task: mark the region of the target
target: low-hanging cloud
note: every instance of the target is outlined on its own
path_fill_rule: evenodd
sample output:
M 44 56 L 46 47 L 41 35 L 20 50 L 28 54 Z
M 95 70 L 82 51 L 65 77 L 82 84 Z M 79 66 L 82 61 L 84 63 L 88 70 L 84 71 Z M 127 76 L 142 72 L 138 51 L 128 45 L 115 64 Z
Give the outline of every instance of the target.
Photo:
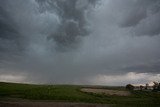
M 51 83 L 67 83 L 90 84 L 101 84 L 101 80 L 95 80 L 98 82 L 91 83 L 90 80 L 99 75 L 119 75 L 122 73 L 127 75 L 129 72 L 146 73 L 153 75 L 158 75 L 160 68 L 160 59 L 159 54 L 160 42 L 159 44 L 160 36 L 160 26 L 159 22 L 160 18 L 160 4 L 159 0 L 132 0 L 134 1 L 126 0 L 87 0 L 83 1 L 79 0 L 29 0 L 24 1 L 20 0 L 0 0 L 0 76 L 1 80 L 5 78 L 5 80 L 24 82 Z M 125 83 L 123 81 L 120 83 L 116 83 L 116 85 Z M 13 79 L 18 75 L 18 80 Z M 111 86 L 112 79 L 109 77 Z M 130 80 L 127 77 L 125 81 Z

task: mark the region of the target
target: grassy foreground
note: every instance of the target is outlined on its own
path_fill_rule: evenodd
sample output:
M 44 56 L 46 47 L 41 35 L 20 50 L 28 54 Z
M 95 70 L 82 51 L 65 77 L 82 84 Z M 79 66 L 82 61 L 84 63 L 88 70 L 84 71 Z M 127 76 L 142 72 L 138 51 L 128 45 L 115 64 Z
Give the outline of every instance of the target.
M 130 92 L 133 94 L 129 96 L 108 96 L 100 94 L 85 93 L 80 91 L 81 88 L 85 86 L 67 85 L 38 85 L 22 84 L 10 83 L 6 83 L 0 82 L 0 100 L 2 100 L 6 98 L 19 98 L 33 100 L 59 101 L 64 102 L 76 102 L 95 103 L 109 104 L 113 104 L 117 107 L 160 107 L 160 93 L 158 92 L 152 92 L 140 91 L 136 91 Z M 102 87 L 102 88 L 118 90 L 125 90 L 125 88 L 123 87 Z

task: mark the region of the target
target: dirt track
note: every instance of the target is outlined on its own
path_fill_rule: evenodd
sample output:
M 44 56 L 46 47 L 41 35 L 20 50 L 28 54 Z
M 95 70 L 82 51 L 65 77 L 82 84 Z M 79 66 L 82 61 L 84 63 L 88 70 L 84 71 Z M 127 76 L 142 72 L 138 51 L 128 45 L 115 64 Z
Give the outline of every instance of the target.
M 0 107 L 112 107 L 109 105 L 96 104 L 92 104 L 78 103 L 71 103 L 57 102 L 0 102 Z

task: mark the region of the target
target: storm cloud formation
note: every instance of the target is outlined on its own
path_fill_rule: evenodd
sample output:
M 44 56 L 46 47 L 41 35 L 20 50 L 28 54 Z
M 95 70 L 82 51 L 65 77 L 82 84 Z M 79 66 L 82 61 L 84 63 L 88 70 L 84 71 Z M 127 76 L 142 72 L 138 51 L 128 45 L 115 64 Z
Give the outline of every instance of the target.
M 63 0 L 61 1 L 57 0 L 53 1 L 47 0 L 46 1 L 42 0 L 37 0 L 38 3 L 40 8 L 40 12 L 44 13 L 45 12 L 49 12 L 57 14 L 60 22 L 60 24 L 56 30 L 56 31 L 51 34 L 48 38 L 51 39 L 51 38 L 56 42 L 58 47 L 56 48 L 59 50 L 66 50 L 66 47 L 68 50 L 68 46 L 70 46 L 74 47 L 74 43 L 79 41 L 81 36 L 86 36 L 88 33 L 86 23 L 87 23 L 86 20 L 87 20 L 86 17 L 88 11 L 87 10 L 88 6 L 94 5 L 95 4 L 95 0 L 88 0 L 84 1 L 76 0 L 68 0 L 70 1 Z
M 160 0 L 13 0 L 0 0 L 0 80 L 3 81 L 24 82 L 45 83 L 59 83 L 63 84 L 67 83 L 76 84 L 94 84 L 125 85 L 127 81 L 135 83 L 143 82 L 158 81 L 160 70 L 160 22 Z M 112 78 L 117 77 L 119 82 Z

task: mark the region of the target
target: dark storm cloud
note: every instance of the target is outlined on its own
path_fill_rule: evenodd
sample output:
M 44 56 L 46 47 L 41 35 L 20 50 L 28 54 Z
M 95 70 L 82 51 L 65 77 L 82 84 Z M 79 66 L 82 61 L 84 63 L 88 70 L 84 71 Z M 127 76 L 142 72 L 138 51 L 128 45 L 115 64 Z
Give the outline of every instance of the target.
M 134 29 L 135 35 L 142 36 L 140 35 L 145 35 L 152 36 L 160 34 L 160 23 L 156 23 L 160 21 L 160 1 L 158 0 L 130 0 L 132 1 L 126 0 L 117 0 L 115 1 L 111 1 L 111 5 L 118 10 L 119 13 L 117 14 L 120 15 L 116 17 L 118 17 L 118 20 L 119 26 L 124 27 L 133 27 Z M 118 7 L 117 5 L 118 3 Z
M 83 1 L 77 0 L 68 0 L 70 1 L 65 0 L 59 1 L 61 0 L 45 0 L 47 1 L 41 0 L 37 0 L 40 6 L 40 12 L 42 12 L 42 13 L 47 11 L 51 12 L 55 12 L 57 13 L 59 18 L 61 22 L 61 23 L 58 27 L 56 31 L 57 32 L 52 33 L 48 38 L 48 39 L 52 39 L 56 42 L 58 47 L 56 48 L 59 50 L 67 50 L 65 49 L 69 47 L 73 48 L 76 42 L 77 43 L 80 39 L 81 37 L 86 36 L 89 32 L 87 31 L 87 27 L 86 25 L 87 21 L 86 17 L 87 13 L 86 15 L 87 10 L 86 9 L 90 6 L 94 5 L 96 1 L 94 0 L 86 0 L 82 2 Z
M 102 79 L 104 77 L 110 79 L 116 77 L 121 80 L 125 77 L 125 81 L 130 79 L 131 77 L 135 78 L 138 74 L 142 81 L 141 75 L 145 75 L 145 77 L 153 76 L 159 74 L 160 46 L 160 4 L 159 0 L 13 0 L 0 0 L 0 80 L 7 78 L 10 80 L 24 82 L 53 83 L 70 83 L 87 84 L 106 83 Z M 113 85 L 112 80 L 108 83 Z M 120 75 L 124 73 L 124 76 Z M 100 74 L 100 79 L 98 78 Z
M 42 75 L 46 75 L 47 78 L 43 81 L 53 81 L 54 80 L 64 82 L 67 80 L 71 82 L 70 77 L 71 76 L 74 71 L 71 71 L 72 73 L 68 73 L 68 75 L 62 81 L 55 78 L 59 78 L 66 72 L 70 72 L 71 69 L 76 69 L 71 67 L 74 62 L 72 58 L 76 56 L 74 52 L 59 53 L 58 51 L 64 51 L 73 48 L 81 41 L 79 37 L 87 36 L 88 32 L 87 27 L 88 27 L 87 18 L 88 12 L 91 11 L 95 4 L 95 0 L 86 0 L 84 3 L 79 0 L 65 1 L 66 0 L 61 1 L 57 0 L 51 1 L 52 0 L 45 1 L 35 0 L 37 1 L 32 0 L 26 1 L 17 0 L 15 1 L 7 0 L 5 1 L 1 1 L 1 18 L 0 22 L 1 30 L 1 45 L 0 43 L 1 49 L 0 53 L 1 55 L 1 73 L 14 73 L 18 73 L 23 72 L 31 75 L 31 80 L 36 73 L 37 77 L 35 81 L 40 79 Z
M 4 7 L 6 2 L 4 1 L 2 1 L 0 5 L 0 59 L 3 61 L 11 59 L 11 56 L 13 56 L 17 54 L 20 54 L 20 50 L 21 51 L 24 49 L 21 46 L 21 37 L 17 29 L 16 30 L 16 26 L 15 24 L 10 17 Z

